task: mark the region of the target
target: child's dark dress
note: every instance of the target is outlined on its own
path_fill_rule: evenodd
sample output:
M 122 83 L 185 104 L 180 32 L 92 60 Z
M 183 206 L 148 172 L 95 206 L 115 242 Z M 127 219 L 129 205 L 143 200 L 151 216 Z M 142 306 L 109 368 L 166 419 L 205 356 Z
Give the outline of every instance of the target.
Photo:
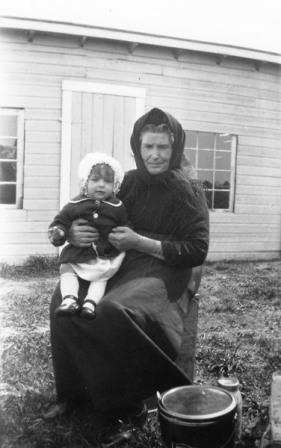
M 114 258 L 120 253 L 108 240 L 108 235 L 114 227 L 127 224 L 127 216 L 125 208 L 123 204 L 119 199 L 113 198 L 101 201 L 92 199 L 79 195 L 67 204 L 63 208 L 54 219 L 49 228 L 56 226 L 65 231 L 65 238 L 61 242 L 62 245 L 67 238 L 69 230 L 73 221 L 82 218 L 87 220 L 89 225 L 97 229 L 101 235 L 99 239 L 92 247 L 81 248 L 68 244 L 61 252 L 59 260 L 60 263 L 84 263 L 97 257 L 104 258 Z

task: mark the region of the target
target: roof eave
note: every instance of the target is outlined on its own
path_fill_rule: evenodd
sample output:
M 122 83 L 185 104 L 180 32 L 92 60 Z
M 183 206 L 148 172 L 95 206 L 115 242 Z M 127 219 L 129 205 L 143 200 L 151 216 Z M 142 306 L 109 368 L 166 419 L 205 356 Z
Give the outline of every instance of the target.
M 72 35 L 129 42 L 133 44 L 144 44 L 183 50 L 195 51 L 219 55 L 236 57 L 277 64 L 281 64 L 281 54 L 237 46 L 192 40 L 174 37 L 129 31 L 116 29 L 62 22 L 57 22 L 53 21 L 2 16 L 0 19 L 0 28 L 14 29 L 45 32 L 60 34 Z

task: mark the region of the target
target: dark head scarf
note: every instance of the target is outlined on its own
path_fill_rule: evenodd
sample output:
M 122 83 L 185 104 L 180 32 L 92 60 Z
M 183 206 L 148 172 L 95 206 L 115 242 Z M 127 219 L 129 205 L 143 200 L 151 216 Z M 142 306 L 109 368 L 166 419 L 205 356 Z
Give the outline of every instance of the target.
M 184 150 L 185 138 L 185 134 L 180 123 L 171 115 L 157 108 L 153 108 L 137 120 L 134 126 L 130 142 L 134 154 L 136 165 L 141 175 L 147 179 L 151 177 L 155 180 L 162 175 L 150 175 L 145 166 L 140 153 L 140 137 L 142 130 L 146 125 L 151 124 L 155 125 L 166 124 L 174 136 L 174 141 L 172 147 L 173 151 L 170 160 L 169 169 L 180 169 Z
M 134 155 L 137 168 L 136 175 L 139 180 L 139 184 L 136 188 L 141 188 L 140 182 L 143 188 L 145 183 L 147 185 L 158 183 L 165 184 L 167 188 L 171 190 L 174 196 L 177 201 L 188 201 L 190 206 L 194 206 L 196 201 L 194 194 L 194 188 L 192 188 L 191 181 L 194 176 L 191 166 L 184 154 L 185 137 L 185 133 L 180 123 L 171 115 L 157 108 L 153 108 L 137 120 L 134 126 L 130 142 Z M 174 141 L 172 147 L 172 153 L 168 170 L 163 173 L 155 175 L 151 175 L 147 170 L 144 164 L 140 151 L 140 136 L 143 128 L 149 124 L 157 125 L 162 124 L 166 124 L 174 136 Z

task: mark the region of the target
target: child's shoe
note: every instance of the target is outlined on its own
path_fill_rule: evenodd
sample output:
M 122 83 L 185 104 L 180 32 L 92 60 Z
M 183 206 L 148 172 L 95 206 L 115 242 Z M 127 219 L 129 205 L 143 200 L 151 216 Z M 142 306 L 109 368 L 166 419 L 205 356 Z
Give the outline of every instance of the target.
M 71 295 L 68 295 L 64 297 L 62 302 L 59 306 L 55 311 L 55 315 L 58 316 L 70 316 L 75 314 L 79 311 L 79 307 L 78 300 L 75 296 Z
M 95 310 L 97 305 L 95 301 L 90 299 L 86 299 L 83 304 L 82 307 L 80 316 L 84 318 L 90 320 L 94 319 L 96 316 L 96 312 Z

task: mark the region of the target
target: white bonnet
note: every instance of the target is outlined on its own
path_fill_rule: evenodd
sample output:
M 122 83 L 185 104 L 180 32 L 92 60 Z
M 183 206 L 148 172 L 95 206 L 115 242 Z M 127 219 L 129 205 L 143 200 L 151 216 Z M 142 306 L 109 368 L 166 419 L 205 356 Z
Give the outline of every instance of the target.
M 105 164 L 110 166 L 114 172 L 114 192 L 117 193 L 119 189 L 124 177 L 124 173 L 121 164 L 117 160 L 110 156 L 104 153 L 98 152 L 92 152 L 94 153 L 89 153 L 84 156 L 79 165 L 78 170 L 78 177 L 81 184 L 84 187 L 86 184 L 91 171 L 94 165 L 101 164 Z

